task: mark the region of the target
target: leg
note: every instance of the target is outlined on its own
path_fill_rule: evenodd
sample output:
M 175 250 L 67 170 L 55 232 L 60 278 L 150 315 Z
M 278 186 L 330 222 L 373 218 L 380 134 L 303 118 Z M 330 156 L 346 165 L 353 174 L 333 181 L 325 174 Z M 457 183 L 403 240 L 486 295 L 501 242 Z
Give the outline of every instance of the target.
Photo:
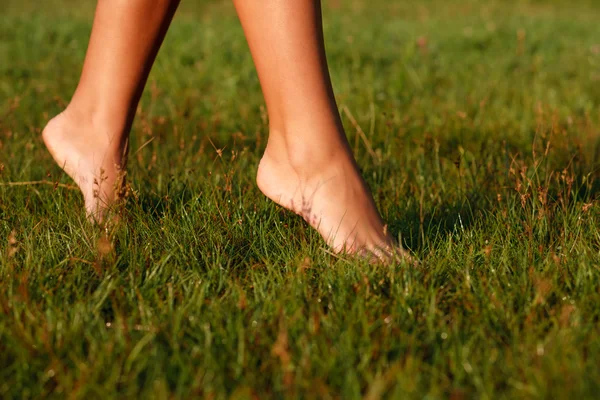
M 392 241 L 388 237 L 369 190 L 360 175 L 342 126 L 333 93 L 326 60 L 321 22 L 320 0 L 234 0 L 256 66 L 266 102 L 270 124 L 270 134 L 266 150 L 259 166 L 257 183 L 263 193 L 277 203 L 299 214 L 318 231 L 335 251 L 357 252 L 366 250 L 377 253 L 382 248 L 390 248 Z
M 128 136 L 137 105 L 153 62 L 180 0 L 98 0 L 91 37 L 79 83 L 71 101 L 66 110 L 50 121 L 43 132 L 43 139 L 55 160 L 77 183 L 83 194 L 87 212 L 92 218 L 101 219 L 106 208 L 115 198 L 115 191 L 125 168 Z

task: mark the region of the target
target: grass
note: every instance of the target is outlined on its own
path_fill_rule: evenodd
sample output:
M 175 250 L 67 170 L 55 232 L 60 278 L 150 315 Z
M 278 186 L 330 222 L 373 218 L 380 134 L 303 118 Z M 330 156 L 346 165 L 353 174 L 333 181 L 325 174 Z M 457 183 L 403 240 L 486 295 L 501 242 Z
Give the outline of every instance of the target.
M 9 2 L 0 24 L 0 398 L 70 397 L 213 398 L 594 398 L 600 389 L 600 206 L 597 199 L 600 187 L 600 6 L 595 2 L 529 1 L 452 2 L 330 1 L 325 7 L 327 49 L 336 93 L 353 150 L 391 232 L 422 260 L 421 266 L 395 265 L 383 267 L 329 254 L 322 240 L 297 217 L 266 201 L 253 182 L 268 130 L 260 88 L 241 29 L 229 2 L 183 3 L 155 65 L 132 132 L 129 176 L 131 187 L 121 223 L 105 233 L 84 221 L 81 198 L 45 151 L 39 135 L 46 121 L 66 105 L 77 82 L 91 25 L 93 2 L 52 1 L 42 10 L 32 1 Z

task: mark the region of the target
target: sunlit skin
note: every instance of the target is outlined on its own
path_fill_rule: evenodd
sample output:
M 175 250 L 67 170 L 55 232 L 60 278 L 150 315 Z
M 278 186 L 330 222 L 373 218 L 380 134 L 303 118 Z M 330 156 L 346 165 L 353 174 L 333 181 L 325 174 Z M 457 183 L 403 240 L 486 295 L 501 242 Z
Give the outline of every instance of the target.
M 380 257 L 395 249 L 376 208 L 371 194 L 359 173 L 341 123 L 330 80 L 325 53 L 321 20 L 321 3 L 313 0 L 233 0 L 257 69 L 268 112 L 270 132 L 267 147 L 258 167 L 257 182 L 259 189 L 274 202 L 300 215 L 319 232 L 335 252 L 366 253 Z M 128 136 L 140 96 L 157 53 L 179 2 L 171 0 L 102 0 L 98 3 L 89 45 L 79 83 L 68 107 L 48 123 L 43 133 L 44 141 L 57 163 L 79 186 L 83 194 L 86 209 L 91 218 L 102 220 L 105 211 L 115 200 L 125 168 Z

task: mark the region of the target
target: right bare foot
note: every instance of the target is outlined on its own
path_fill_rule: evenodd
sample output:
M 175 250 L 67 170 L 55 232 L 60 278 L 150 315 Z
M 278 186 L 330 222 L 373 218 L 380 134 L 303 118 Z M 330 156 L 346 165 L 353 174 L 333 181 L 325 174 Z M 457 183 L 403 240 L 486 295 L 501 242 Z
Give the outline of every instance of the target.
M 52 119 L 45 127 L 42 134 L 45 144 L 56 162 L 76 183 L 82 192 L 88 217 L 99 222 L 104 218 L 107 208 L 115 201 L 122 186 L 124 178 L 125 153 L 124 146 L 114 139 L 120 136 L 115 134 L 108 129 L 100 129 L 89 119 L 79 116 L 71 110 L 67 109 Z
M 269 144 L 259 166 L 257 180 L 258 187 L 266 196 L 280 205 L 302 216 L 308 224 L 317 230 L 335 252 L 375 256 L 378 260 L 388 261 L 396 255 L 406 258 L 410 258 L 405 251 L 396 246 L 387 232 L 377 210 L 371 194 L 360 174 L 349 149 L 343 145 L 335 152 L 328 157 L 320 158 L 314 155 L 319 151 L 305 152 L 308 157 L 304 160 L 295 153 L 293 162 L 285 145 L 276 146 Z

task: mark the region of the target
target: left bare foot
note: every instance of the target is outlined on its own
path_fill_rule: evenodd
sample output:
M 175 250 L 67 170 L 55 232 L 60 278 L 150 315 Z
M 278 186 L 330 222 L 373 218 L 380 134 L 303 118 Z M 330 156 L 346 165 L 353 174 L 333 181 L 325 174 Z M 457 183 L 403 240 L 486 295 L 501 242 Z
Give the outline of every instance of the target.
M 44 129 L 42 136 L 49 151 L 58 165 L 76 182 L 84 197 L 86 212 L 91 219 L 101 222 L 105 215 L 106 211 L 118 196 L 124 180 L 124 149 L 120 144 L 111 142 L 111 137 L 115 137 L 109 130 L 97 127 L 89 120 L 74 113 L 67 108 L 64 112 L 52 119 Z

